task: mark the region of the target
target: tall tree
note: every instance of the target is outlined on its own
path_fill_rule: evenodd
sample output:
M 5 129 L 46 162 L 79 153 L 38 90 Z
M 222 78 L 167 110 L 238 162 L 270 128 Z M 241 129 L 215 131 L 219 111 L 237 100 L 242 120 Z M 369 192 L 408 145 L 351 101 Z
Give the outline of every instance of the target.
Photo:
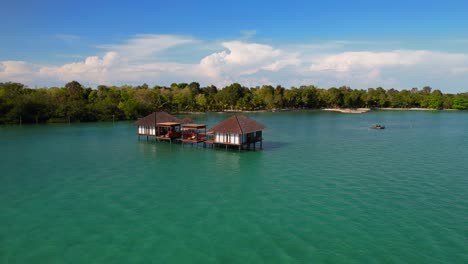
M 242 87 L 239 83 L 234 83 L 230 85 L 225 87 L 217 93 L 217 95 L 220 100 L 225 107 L 229 107 L 232 109 L 236 104 L 238 99 L 242 97 Z

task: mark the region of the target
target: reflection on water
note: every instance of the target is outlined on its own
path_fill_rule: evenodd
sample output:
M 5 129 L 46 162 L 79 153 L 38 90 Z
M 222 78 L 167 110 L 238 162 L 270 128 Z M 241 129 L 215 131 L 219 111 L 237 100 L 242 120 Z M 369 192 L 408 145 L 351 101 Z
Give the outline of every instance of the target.
M 263 140 L 263 150 L 267 151 L 271 150 L 280 149 L 278 148 L 283 148 L 287 147 L 290 143 L 286 142 L 273 141 L 269 140 L 265 140 L 264 142 Z

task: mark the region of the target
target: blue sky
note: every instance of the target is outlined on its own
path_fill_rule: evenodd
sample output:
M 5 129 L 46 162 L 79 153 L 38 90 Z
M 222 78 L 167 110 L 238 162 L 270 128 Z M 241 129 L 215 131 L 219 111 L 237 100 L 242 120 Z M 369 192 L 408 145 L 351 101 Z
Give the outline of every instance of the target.
M 0 26 L 0 81 L 18 81 L 33 87 L 50 86 L 63 86 L 67 81 L 76 80 L 87 86 L 133 84 L 168 85 L 173 82 L 199 81 L 203 86 L 213 84 L 219 87 L 235 82 L 250 86 L 266 84 L 280 84 L 287 87 L 314 84 L 324 88 L 345 85 L 361 89 L 380 86 L 387 88 L 407 89 L 429 85 L 444 92 L 468 92 L 468 1 L 223 1 L 142 1 L 138 3 L 127 1 L 17 1 L 2 3 L 2 22 Z

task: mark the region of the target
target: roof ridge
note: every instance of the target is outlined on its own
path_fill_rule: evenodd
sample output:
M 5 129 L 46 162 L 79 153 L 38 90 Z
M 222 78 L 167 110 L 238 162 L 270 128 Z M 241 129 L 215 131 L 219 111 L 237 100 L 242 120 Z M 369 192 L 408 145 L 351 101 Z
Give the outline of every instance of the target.
M 243 131 L 242 127 L 240 123 L 237 115 L 235 115 L 236 120 L 239 126 L 239 128 L 241 132 L 241 134 L 244 134 Z

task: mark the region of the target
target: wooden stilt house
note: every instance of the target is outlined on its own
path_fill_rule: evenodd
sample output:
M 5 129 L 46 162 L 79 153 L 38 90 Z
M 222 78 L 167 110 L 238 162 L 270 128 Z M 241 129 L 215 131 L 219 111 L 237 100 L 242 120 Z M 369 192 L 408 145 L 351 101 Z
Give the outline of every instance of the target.
M 258 141 L 260 144 L 260 149 L 262 146 L 262 132 L 266 127 L 252 119 L 246 116 L 242 115 L 236 115 L 229 118 L 215 126 L 206 131 L 213 134 L 212 139 L 205 142 L 208 144 L 226 146 L 226 148 L 229 146 L 235 146 L 240 149 L 253 147 L 254 149 Z
M 138 126 L 138 137 L 143 136 L 150 137 L 148 136 L 153 136 L 157 139 L 172 140 L 180 137 L 181 127 L 182 120 L 165 112 L 154 112 L 136 121 L 134 125 Z

